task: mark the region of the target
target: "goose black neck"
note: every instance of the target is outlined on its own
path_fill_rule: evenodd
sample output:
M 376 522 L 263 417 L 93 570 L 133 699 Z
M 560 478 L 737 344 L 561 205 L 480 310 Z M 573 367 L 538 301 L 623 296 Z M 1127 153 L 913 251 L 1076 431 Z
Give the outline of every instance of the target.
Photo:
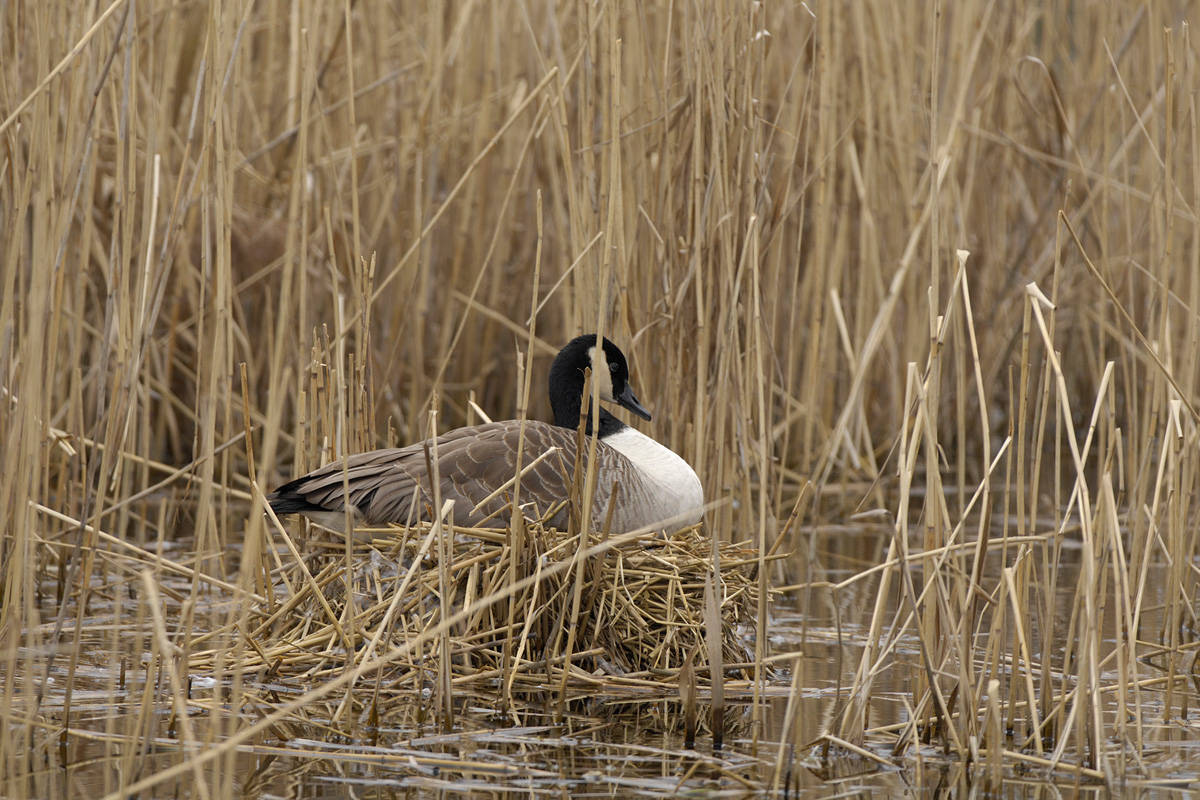
M 601 406 L 599 410 L 599 438 L 602 439 L 627 427 L 625 424 Z M 580 416 L 586 413 L 581 407 L 580 403 L 576 402 L 570 412 L 561 414 L 555 411 L 555 421 L 557 426 L 573 430 L 577 430 L 579 426 Z M 585 434 L 591 437 L 593 429 L 593 416 L 588 412 L 585 422 Z
M 584 412 L 582 400 L 583 388 L 582 381 L 576 386 L 565 388 L 551 384 L 550 397 L 556 426 L 573 430 L 578 428 L 581 416 Z M 599 437 L 603 438 L 623 429 L 627 426 L 601 406 L 599 410 Z M 586 414 L 585 433 L 590 436 L 592 432 L 592 414 Z

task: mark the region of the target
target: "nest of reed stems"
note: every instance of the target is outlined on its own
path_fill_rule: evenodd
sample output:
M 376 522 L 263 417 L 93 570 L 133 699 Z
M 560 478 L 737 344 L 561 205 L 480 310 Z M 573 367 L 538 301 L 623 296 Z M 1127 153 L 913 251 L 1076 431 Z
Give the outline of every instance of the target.
M 508 690 L 538 692 L 570 685 L 593 688 L 678 683 L 681 668 L 689 662 L 701 684 L 709 679 L 709 628 L 719 624 L 725 680 L 750 680 L 752 654 L 738 629 L 752 618 L 757 600 L 756 553 L 734 544 L 720 544 L 720 571 L 713 571 L 712 541 L 694 525 L 667 536 L 591 537 L 582 550 L 579 537 L 531 523 L 517 536 L 503 529 L 449 528 L 423 523 L 409 527 L 359 529 L 349 554 L 344 541 L 309 542 L 306 555 L 276 571 L 277 608 L 256 625 L 247 626 L 241 668 L 280 677 L 314 678 L 383 657 L 382 679 L 428 685 L 440 677 L 481 690 L 503 686 Z M 706 578 L 710 579 L 717 605 L 706 605 Z M 570 672 L 564 677 L 561 666 L 569 660 Z

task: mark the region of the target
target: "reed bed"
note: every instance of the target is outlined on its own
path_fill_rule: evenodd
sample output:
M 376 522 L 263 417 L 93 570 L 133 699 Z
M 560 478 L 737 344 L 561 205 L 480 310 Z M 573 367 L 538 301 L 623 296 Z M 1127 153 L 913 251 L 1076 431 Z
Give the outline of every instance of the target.
M 63 768 L 67 795 L 122 797 L 186 780 L 200 796 L 228 797 L 263 738 L 368 737 L 371 707 L 408 719 L 405 699 L 465 732 L 463 686 L 476 684 L 512 725 L 549 697 L 545 752 L 559 756 L 586 688 L 642 697 L 685 735 L 659 743 L 645 790 L 841 791 L 845 772 L 898 768 L 917 778 L 937 759 L 964 789 L 1022 779 L 1092 781 L 1109 789 L 1170 786 L 1186 773 L 1197 705 L 1200 350 L 1200 143 L 1196 115 L 1197 51 L 1188 4 L 970 1 L 919 5 L 698 2 L 433 3 L 13 0 L 0 11 L 0 796 L 45 796 Z M 711 504 L 701 528 L 659 540 L 606 540 L 598 531 L 443 535 L 426 528 L 382 534 L 374 551 L 324 550 L 297 525 L 282 529 L 264 513 L 263 492 L 346 453 L 404 442 L 490 417 L 550 418 L 541 383 L 557 347 L 584 330 L 600 330 L 624 348 L 654 436 L 693 463 Z M 553 773 L 550 757 L 511 764 L 518 779 Z M 431 761 L 393 768 L 432 790 Z M 779 634 L 784 611 L 802 620 L 794 637 Z M 462 775 L 485 760 L 459 753 Z M 329 766 L 305 750 L 305 770 Z

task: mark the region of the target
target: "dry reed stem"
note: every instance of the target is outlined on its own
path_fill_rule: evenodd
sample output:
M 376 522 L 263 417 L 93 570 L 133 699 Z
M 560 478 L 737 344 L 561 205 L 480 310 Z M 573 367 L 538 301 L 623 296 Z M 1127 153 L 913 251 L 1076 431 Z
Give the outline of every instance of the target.
M 246 729 L 236 710 L 251 693 L 273 632 L 290 625 L 311 652 L 277 659 L 321 673 L 366 665 L 404 624 L 445 674 L 505 640 L 501 685 L 520 695 L 552 672 L 564 700 L 598 650 L 578 634 L 545 659 L 540 607 L 567 602 L 563 618 L 662 625 L 646 674 L 680 670 L 693 600 L 677 580 L 651 614 L 610 585 L 577 539 L 572 579 L 553 577 L 521 533 L 478 533 L 475 557 L 439 557 L 440 586 L 425 569 L 409 583 L 474 608 L 465 638 L 449 627 L 428 641 L 412 631 L 421 594 L 320 608 L 338 573 L 299 568 L 298 556 L 354 574 L 356 550 L 327 551 L 298 533 L 266 536 L 257 493 L 352 450 L 412 441 L 487 414 L 548 419 L 541 383 L 551 355 L 575 333 L 599 328 L 626 350 L 655 435 L 695 465 L 713 507 L 705 514 L 717 586 L 752 572 L 738 599 L 797 589 L 805 641 L 862 639 L 862 656 L 848 671 L 765 649 L 775 618 L 756 605 L 752 718 L 764 722 L 772 658 L 846 691 L 830 719 L 795 680 L 785 750 L 825 734 L 910 755 L 923 736 L 959 739 L 961 759 L 1015 767 L 1029 754 L 992 746 L 999 716 L 1023 746 L 1080 774 L 1118 782 L 1156 766 L 1140 754 L 1157 729 L 1193 714 L 1197 573 L 1200 235 L 1195 41 L 1186 11 L 1162 5 L 1012 4 L 973 0 L 903 12 L 885 5 L 608 4 L 416 6 L 335 2 L 194 4 L 17 2 L 0 15 L 0 609 L 0 795 L 30 796 L 36 758 L 62 741 L 104 742 L 113 794 L 156 765 L 155 743 L 162 711 L 181 710 L 169 687 L 205 664 L 226 686 L 228 705 L 208 704 L 213 742 Z M 823 529 L 865 509 L 890 516 L 892 536 L 870 538 L 849 572 L 832 572 L 844 539 Z M 924 665 L 899 742 L 872 723 L 874 691 L 908 678 L 911 662 Z M 79 701 L 97 669 L 105 687 L 134 682 L 130 716 L 100 725 Z M 354 703 L 388 695 L 378 680 L 342 684 L 335 714 L 349 726 Z M 214 796 L 228 795 L 237 745 L 209 772 L 180 769 Z M 394 544 L 397 554 L 449 551 L 423 529 Z M 494 616 L 477 601 L 498 588 L 511 592 Z M 720 548 L 735 540 L 757 551 L 733 558 Z M 946 706 L 940 725 L 928 725 L 938 694 Z M 148 606 L 145 569 L 164 607 Z M 300 597 L 315 613 L 301 637 Z M 1041 285 L 1053 310 L 1023 290 Z M 795 765 L 776 757 L 775 783 Z

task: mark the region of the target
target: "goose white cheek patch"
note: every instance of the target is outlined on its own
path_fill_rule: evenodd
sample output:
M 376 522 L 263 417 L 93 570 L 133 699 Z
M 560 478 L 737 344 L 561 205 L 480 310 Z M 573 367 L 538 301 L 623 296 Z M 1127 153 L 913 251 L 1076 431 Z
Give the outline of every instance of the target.
M 597 365 L 596 348 L 594 346 L 587 351 L 592 370 L 592 380 L 598 383 L 599 396 L 601 400 L 609 402 L 616 402 L 613 392 L 612 376 L 606 359 L 602 358 Z

